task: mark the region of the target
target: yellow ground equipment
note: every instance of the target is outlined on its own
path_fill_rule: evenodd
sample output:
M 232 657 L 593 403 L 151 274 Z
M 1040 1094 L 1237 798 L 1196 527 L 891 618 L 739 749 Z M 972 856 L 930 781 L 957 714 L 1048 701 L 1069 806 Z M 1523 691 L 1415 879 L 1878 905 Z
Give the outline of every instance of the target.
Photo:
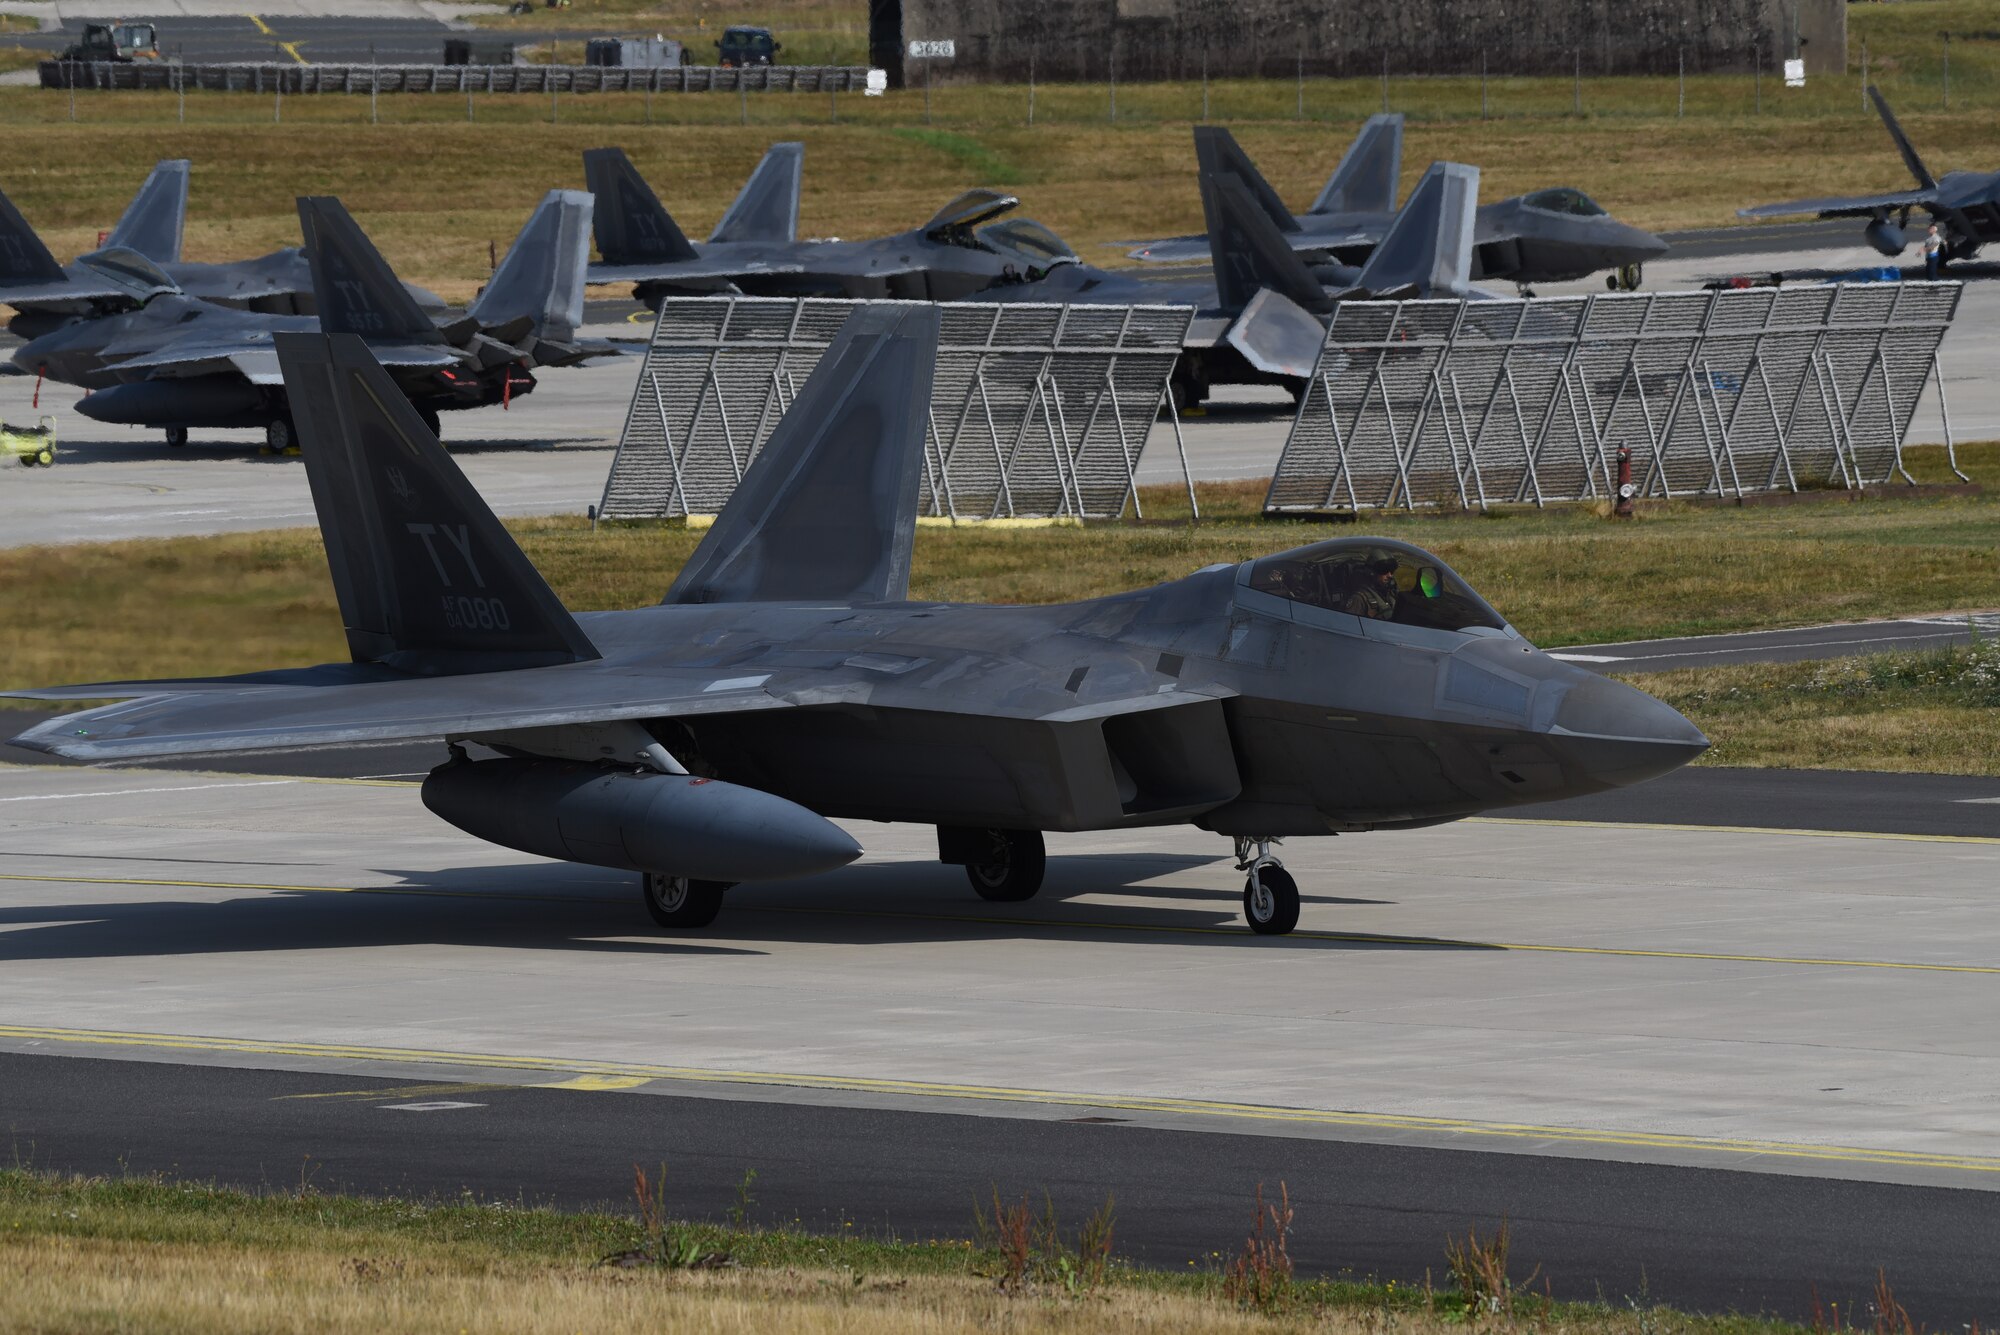
M 34 427 L 18 426 L 0 420 L 0 454 L 14 454 L 23 466 L 52 465 L 55 459 L 57 438 L 54 417 L 43 414 Z

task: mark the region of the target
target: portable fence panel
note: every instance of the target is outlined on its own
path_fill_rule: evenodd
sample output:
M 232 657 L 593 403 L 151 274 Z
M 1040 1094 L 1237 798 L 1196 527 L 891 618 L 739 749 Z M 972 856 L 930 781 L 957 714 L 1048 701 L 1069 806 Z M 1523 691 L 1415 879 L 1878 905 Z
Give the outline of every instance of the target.
M 923 514 L 961 519 L 1116 515 L 1136 505 L 1136 468 L 1192 316 L 1190 307 L 1080 307 L 1019 303 L 940 304 L 940 336 L 924 451 Z M 849 299 L 669 298 L 660 312 L 598 512 L 601 518 L 674 517 L 719 512 L 855 306 Z
M 1486 302 L 1347 303 L 1337 309 L 1266 497 L 1267 512 L 1582 501 L 1615 494 L 1617 449 L 1631 449 L 1635 484 L 1645 497 L 1720 496 L 1809 487 L 1878 485 L 1903 476 L 1901 451 L 1963 290 L 1956 282 L 1827 285 Z
M 868 71 L 866 66 L 725 68 L 705 66 L 651 68 L 551 65 L 448 65 L 147 62 L 120 63 L 40 61 L 39 78 L 42 88 L 112 90 L 195 90 L 304 93 L 431 92 L 545 93 L 550 92 L 669 92 L 750 91 L 849 92 L 865 90 Z

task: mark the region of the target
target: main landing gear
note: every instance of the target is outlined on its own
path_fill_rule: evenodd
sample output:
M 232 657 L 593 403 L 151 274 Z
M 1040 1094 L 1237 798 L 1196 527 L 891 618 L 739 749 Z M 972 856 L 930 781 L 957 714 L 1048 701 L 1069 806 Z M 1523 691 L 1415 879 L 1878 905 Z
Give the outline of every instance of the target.
M 1300 915 L 1300 898 L 1296 882 L 1269 850 L 1277 840 L 1271 838 L 1236 836 L 1234 842 L 1238 869 L 1247 872 L 1243 895 L 1244 913 L 1248 925 L 1256 934 L 1279 935 L 1290 933 L 1296 926 Z
M 967 832 L 974 847 L 968 851 L 972 858 L 964 864 L 970 885 L 980 897 L 990 902 L 1021 902 L 1031 898 L 1041 889 L 1046 867 L 1045 843 L 1041 831 L 992 829 Z
M 642 895 L 649 914 L 660 927 L 671 929 L 699 928 L 709 926 L 718 915 L 728 883 L 702 880 L 656 872 L 645 872 L 642 879 Z

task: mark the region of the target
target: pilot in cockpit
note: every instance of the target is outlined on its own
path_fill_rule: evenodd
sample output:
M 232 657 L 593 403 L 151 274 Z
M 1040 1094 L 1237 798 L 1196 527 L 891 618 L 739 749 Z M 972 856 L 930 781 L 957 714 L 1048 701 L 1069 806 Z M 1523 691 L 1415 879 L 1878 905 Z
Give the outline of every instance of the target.
M 1392 619 L 1396 608 L 1397 586 L 1396 582 L 1397 562 L 1392 557 L 1382 557 L 1367 563 L 1360 570 L 1354 586 L 1340 605 L 1340 610 L 1355 616 L 1381 620 Z

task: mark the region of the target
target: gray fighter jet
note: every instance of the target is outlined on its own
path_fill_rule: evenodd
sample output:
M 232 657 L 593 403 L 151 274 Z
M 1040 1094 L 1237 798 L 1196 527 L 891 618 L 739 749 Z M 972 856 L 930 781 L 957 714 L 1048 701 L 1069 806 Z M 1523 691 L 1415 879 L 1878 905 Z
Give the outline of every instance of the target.
M 1937 222 L 1946 241 L 1946 259 L 1970 259 L 1985 244 L 2000 240 L 2000 172 L 1951 171 L 1935 178 L 1909 141 L 1879 89 L 1871 84 L 1867 91 L 1918 188 L 1870 195 L 1825 197 L 1782 202 L 1738 210 L 1740 217 L 1761 219 L 1812 213 L 1821 218 L 1870 218 L 1863 235 L 1868 244 L 1885 256 L 1901 255 L 1909 241 L 1906 232 L 1912 212 L 1920 208 Z
M 1510 281 L 1524 288 L 1533 283 L 1573 280 L 1609 270 L 1612 288 L 1636 289 L 1643 276 L 1643 263 L 1668 253 L 1668 244 L 1650 233 L 1616 220 L 1579 190 L 1552 187 L 1484 205 L 1477 211 L 1471 276 L 1474 281 Z M 1293 215 L 1226 128 L 1199 126 L 1194 130 L 1200 170 L 1238 174 L 1292 247 L 1316 262 L 1331 260 L 1350 266 L 1364 264 L 1393 221 L 1401 158 L 1402 114 L 1379 114 L 1369 119 L 1312 205 L 1303 214 Z M 1207 237 L 1192 236 L 1145 243 L 1130 252 L 1130 257 L 1159 262 L 1186 262 L 1207 259 Z
M 130 251 L 120 251 L 120 272 L 137 291 L 150 273 L 154 291 L 127 312 L 72 322 L 25 344 L 12 355 L 16 368 L 91 389 L 76 408 L 97 421 L 165 429 L 169 445 L 185 444 L 189 428 L 262 427 L 271 450 L 292 448 L 295 418 L 283 386 L 272 338 L 282 332 L 325 331 L 363 334 L 434 434 L 440 411 L 486 406 L 532 391 L 536 366 L 564 365 L 619 351 L 609 345 L 579 342 L 592 197 L 579 191 L 551 191 L 538 207 L 484 291 L 464 315 L 435 320 L 421 311 L 337 199 L 307 196 L 298 203 L 320 316 L 283 316 L 228 309 L 178 293 L 166 275 Z
M 31 699 L 125 701 L 45 721 L 14 741 L 30 749 L 99 762 L 439 737 L 451 754 L 423 783 L 425 805 L 461 830 L 531 854 L 640 872 L 645 908 L 670 930 L 710 923 L 730 884 L 825 872 L 859 855 L 857 842 L 827 818 L 935 825 L 941 863 L 962 865 L 987 900 L 1027 900 L 1044 879 L 1044 834 L 1189 823 L 1233 840 L 1249 925 L 1260 934 L 1289 932 L 1299 917 L 1299 890 L 1272 850 L 1280 837 L 1419 828 L 1489 810 L 1632 784 L 1684 765 L 1708 744 L 1685 718 L 1640 691 L 1540 654 L 1442 560 L 1398 540 L 1346 535 L 1136 591 L 1057 606 L 977 606 L 908 600 L 939 315 L 934 306 L 874 307 L 853 314 L 658 607 L 574 616 L 566 611 L 358 339 L 281 334 L 277 349 L 293 399 L 352 661 L 224 678 L 105 683 L 12 693 Z
M 1329 261 L 1310 268 L 1306 256 L 1293 250 L 1256 197 L 1257 184 L 1212 163 L 1199 173 L 1212 276 L 1163 280 L 1076 264 L 1055 268 L 1039 281 L 998 284 L 967 297 L 971 301 L 1190 305 L 1196 309 L 1170 384 L 1176 409 L 1196 407 L 1216 384 L 1280 384 L 1299 394 L 1318 360 L 1331 312 L 1341 301 L 1416 298 L 1486 299 L 1469 281 L 1479 172 L 1465 164 L 1433 163 L 1359 269 Z
M 310 266 L 302 250 L 295 246 L 246 260 L 214 264 L 181 259 L 190 164 L 187 159 L 158 162 L 101 246 L 66 266 L 59 264 L 12 203 L 0 193 L 0 303 L 16 308 L 9 330 L 24 339 L 36 338 L 79 317 L 129 310 L 149 299 L 154 285 L 148 275 L 136 281 L 124 254 L 135 254 L 165 275 L 182 295 L 213 304 L 270 313 L 311 314 L 313 309 Z M 427 311 L 443 311 L 443 299 L 421 288 L 405 284 L 412 297 Z
M 590 265 L 591 284 L 632 283 L 636 298 L 656 310 L 665 296 L 735 291 L 762 296 L 816 296 L 956 300 L 1008 276 L 1040 272 L 1076 259 L 1074 252 L 1045 227 L 1026 219 L 996 221 L 1019 206 L 1017 197 L 979 188 L 955 197 L 921 227 L 889 237 L 860 241 L 798 241 L 792 233 L 734 225 L 735 220 L 781 216 L 771 197 L 788 184 L 790 209 L 781 215 L 795 227 L 801 145 L 777 145 L 771 153 L 786 149 L 788 174 L 773 170 L 769 154 L 707 243 L 691 243 L 620 148 L 600 148 L 584 153 L 586 183 L 599 202 L 594 233 L 601 261 Z

